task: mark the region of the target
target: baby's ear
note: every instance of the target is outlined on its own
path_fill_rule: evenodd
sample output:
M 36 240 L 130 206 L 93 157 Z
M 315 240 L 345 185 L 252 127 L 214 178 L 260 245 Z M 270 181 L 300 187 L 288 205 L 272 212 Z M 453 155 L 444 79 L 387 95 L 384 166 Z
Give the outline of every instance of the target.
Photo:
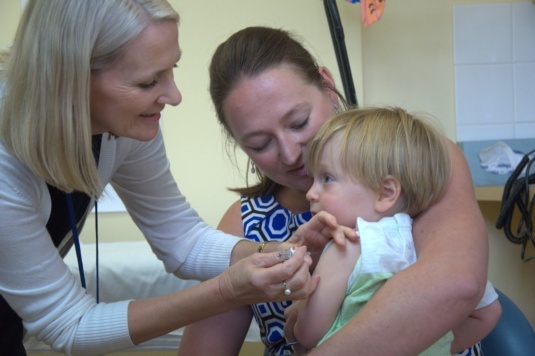
M 401 194 L 401 185 L 398 179 L 392 176 L 388 176 L 383 179 L 381 191 L 376 201 L 376 210 L 381 213 L 387 213 L 391 208 L 395 207 L 398 201 Z

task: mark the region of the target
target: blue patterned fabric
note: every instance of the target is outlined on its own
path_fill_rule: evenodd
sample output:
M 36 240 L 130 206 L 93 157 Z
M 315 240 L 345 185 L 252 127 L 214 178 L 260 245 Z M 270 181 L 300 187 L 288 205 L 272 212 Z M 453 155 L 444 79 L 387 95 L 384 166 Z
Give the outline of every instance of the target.
M 481 349 L 481 343 L 479 342 L 471 347 L 459 353 L 454 354 L 454 356 L 482 356 L 484 355 Z
M 284 241 L 290 238 L 297 228 L 306 222 L 311 219 L 311 213 L 307 212 L 302 214 L 294 214 L 280 205 L 272 194 L 265 197 L 257 197 L 253 198 L 241 197 L 241 211 L 244 230 L 245 238 L 255 241 L 261 242 L 266 241 Z M 269 355 L 286 355 L 291 354 L 292 348 L 286 344 L 284 337 L 284 312 L 285 308 L 291 305 L 291 301 L 275 303 L 260 303 L 251 306 L 255 319 L 259 326 L 262 340 L 264 344 L 269 350 Z

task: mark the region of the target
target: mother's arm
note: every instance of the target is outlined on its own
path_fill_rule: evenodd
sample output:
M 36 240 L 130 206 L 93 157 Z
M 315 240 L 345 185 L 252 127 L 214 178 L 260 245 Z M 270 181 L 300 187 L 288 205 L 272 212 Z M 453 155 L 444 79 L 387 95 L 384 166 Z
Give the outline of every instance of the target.
M 469 169 L 463 153 L 451 142 L 452 177 L 444 197 L 414 221 L 414 237 L 418 255 L 418 262 L 393 277 L 377 292 L 365 307 L 340 331 L 310 354 L 338 354 L 413 355 L 424 350 L 445 333 L 464 320 L 477 305 L 483 294 L 487 279 L 488 257 L 488 240 L 485 225 L 477 203 Z

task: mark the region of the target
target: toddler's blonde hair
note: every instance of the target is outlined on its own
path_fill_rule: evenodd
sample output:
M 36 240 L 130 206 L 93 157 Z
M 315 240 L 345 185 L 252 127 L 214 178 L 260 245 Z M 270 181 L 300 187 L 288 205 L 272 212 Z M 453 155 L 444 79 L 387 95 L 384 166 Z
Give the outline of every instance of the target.
M 343 172 L 350 175 L 353 180 L 376 192 L 380 192 L 383 180 L 390 175 L 401 183 L 403 202 L 401 211 L 413 216 L 426 209 L 443 195 L 450 177 L 451 166 L 447 139 L 430 121 L 422 116 L 413 115 L 398 107 L 372 107 L 348 110 L 338 115 L 324 124 L 308 143 L 306 154 L 306 165 L 309 173 L 317 172 L 320 167 L 322 153 L 327 143 L 335 137 L 340 137 L 340 159 Z

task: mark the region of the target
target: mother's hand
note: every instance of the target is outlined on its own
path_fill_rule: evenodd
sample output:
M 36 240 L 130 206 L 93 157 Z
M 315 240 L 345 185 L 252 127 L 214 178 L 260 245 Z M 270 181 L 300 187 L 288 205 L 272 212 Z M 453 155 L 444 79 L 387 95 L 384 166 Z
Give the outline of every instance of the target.
M 292 238 L 283 244 L 281 245 L 291 244 L 300 246 L 305 245 L 313 258 L 315 266 L 326 244 L 332 239 L 340 246 L 344 246 L 345 244 L 346 238 L 352 241 L 357 241 L 358 239 L 354 228 L 345 227 L 338 224 L 335 217 L 327 212 L 321 211 L 313 216 L 310 221 L 300 226 Z
M 294 334 L 294 327 L 297 321 L 297 317 L 298 311 L 299 301 L 296 301 L 289 306 L 285 309 L 284 314 L 286 320 L 284 326 L 284 335 L 287 342 L 293 344 L 292 347 L 295 356 L 306 355 L 308 350 L 298 343 Z
M 296 249 L 291 258 L 282 262 L 278 252 L 268 253 L 256 253 L 235 263 L 220 276 L 220 292 L 224 302 L 235 306 L 270 301 L 282 301 L 292 299 L 304 299 L 316 289 L 319 279 L 311 276 L 309 271 L 312 260 L 307 252 L 307 248 L 303 246 Z M 290 294 L 285 294 L 285 289 L 289 289 Z

